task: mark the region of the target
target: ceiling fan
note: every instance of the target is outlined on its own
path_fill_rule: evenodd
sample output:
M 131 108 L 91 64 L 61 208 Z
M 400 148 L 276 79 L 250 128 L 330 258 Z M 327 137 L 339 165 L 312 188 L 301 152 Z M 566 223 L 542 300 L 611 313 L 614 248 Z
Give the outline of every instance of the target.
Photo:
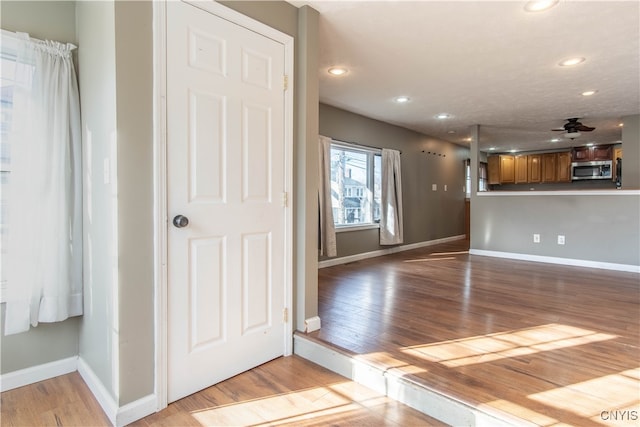
M 593 127 L 586 126 L 579 122 L 579 118 L 569 118 L 567 123 L 561 128 L 552 129 L 552 131 L 567 131 L 564 135 L 565 137 L 570 139 L 574 139 L 582 135 L 580 132 L 590 132 L 596 129 Z

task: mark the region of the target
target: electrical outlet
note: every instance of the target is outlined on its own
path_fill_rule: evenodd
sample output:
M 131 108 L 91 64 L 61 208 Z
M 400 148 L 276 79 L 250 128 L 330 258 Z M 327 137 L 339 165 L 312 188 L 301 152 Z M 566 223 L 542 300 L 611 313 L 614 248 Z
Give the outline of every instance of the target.
M 565 236 L 563 235 L 558 235 L 557 238 L 557 244 L 560 245 L 564 245 L 565 243 Z
M 536 243 L 540 243 L 540 234 L 533 234 L 533 242 Z
M 432 184 L 432 191 L 437 191 L 437 184 Z
M 447 190 L 447 186 L 445 183 L 444 188 L 445 193 Z

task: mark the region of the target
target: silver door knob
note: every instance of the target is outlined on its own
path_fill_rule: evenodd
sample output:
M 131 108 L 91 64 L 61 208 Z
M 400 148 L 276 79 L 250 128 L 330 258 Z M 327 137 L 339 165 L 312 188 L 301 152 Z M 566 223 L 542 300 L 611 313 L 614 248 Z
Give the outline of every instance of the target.
M 173 225 L 178 228 L 182 228 L 186 227 L 189 223 L 189 221 L 187 217 L 182 215 L 178 215 L 174 217 L 173 221 Z

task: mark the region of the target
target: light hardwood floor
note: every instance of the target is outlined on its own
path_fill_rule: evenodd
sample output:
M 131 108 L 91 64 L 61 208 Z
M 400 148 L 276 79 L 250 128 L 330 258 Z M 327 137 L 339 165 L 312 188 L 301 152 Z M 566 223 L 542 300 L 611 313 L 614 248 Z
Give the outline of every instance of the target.
M 292 356 L 275 360 L 173 403 L 164 410 L 135 422 L 131 426 L 143 427 L 156 426 L 241 426 L 291 425 L 300 426 L 443 426 L 440 422 L 297 356 Z M 2 393 L 1 426 L 110 426 L 109 421 L 77 372 Z
M 319 273 L 319 311 L 323 329 L 308 335 L 313 339 L 349 352 L 359 359 L 383 368 L 397 368 L 424 386 L 491 412 L 500 411 L 540 425 L 638 425 L 640 414 L 640 278 L 638 274 L 468 255 L 468 241 L 455 242 L 322 269 Z
M 406 375 L 428 387 L 481 408 L 501 411 L 539 425 L 611 426 L 638 425 L 640 413 L 640 279 L 639 274 L 516 261 L 467 255 L 467 242 L 461 241 L 323 269 L 319 273 L 319 307 L 323 329 L 309 335 L 314 339 L 342 349 L 375 365 L 405 370 Z M 437 421 L 388 399 L 298 357 L 281 358 L 170 405 L 167 409 L 136 422 L 135 426 L 222 425 L 400 425 L 405 426 L 442 425 Z M 108 425 L 108 421 L 77 373 L 2 393 L 2 425 Z

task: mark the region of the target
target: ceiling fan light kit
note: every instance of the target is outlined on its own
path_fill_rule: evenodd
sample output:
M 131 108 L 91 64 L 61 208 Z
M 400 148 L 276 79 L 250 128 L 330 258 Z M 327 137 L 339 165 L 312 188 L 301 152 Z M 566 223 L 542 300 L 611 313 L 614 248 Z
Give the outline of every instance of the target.
M 568 132 L 564 134 L 564 136 L 565 138 L 572 139 L 572 140 L 581 136 L 581 133 L 579 132 Z
M 590 132 L 596 129 L 593 127 L 586 126 L 579 122 L 579 118 L 571 118 L 567 119 L 567 123 L 560 129 L 552 129 L 552 131 L 565 131 L 564 137 L 572 140 L 581 136 L 581 132 Z

